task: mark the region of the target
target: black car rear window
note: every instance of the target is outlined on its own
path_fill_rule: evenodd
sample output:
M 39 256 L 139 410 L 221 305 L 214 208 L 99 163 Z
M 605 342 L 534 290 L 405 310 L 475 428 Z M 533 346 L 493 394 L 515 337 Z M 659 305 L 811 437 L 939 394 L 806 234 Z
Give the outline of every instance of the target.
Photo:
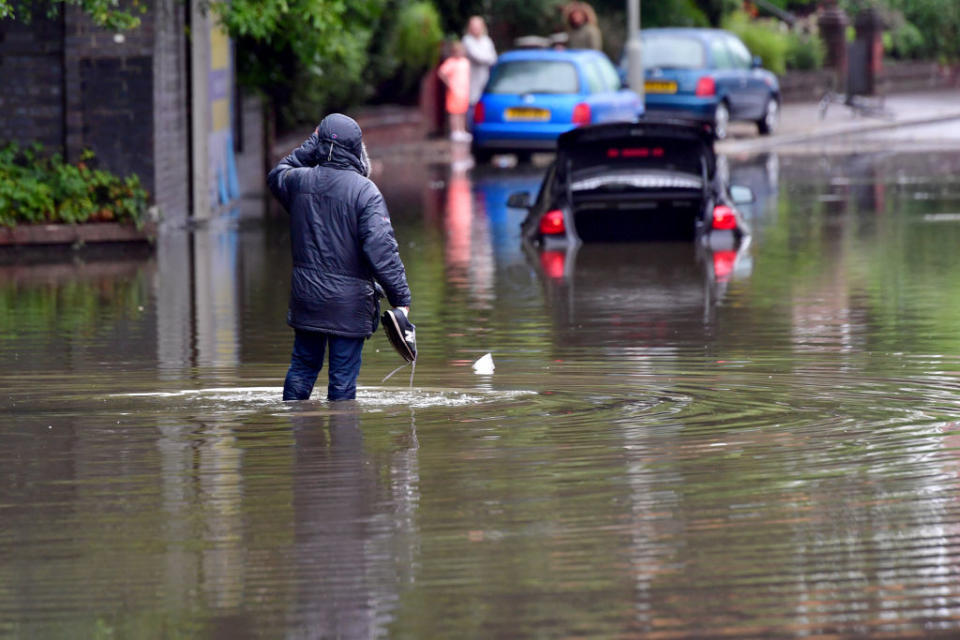
M 692 140 L 663 137 L 649 137 L 640 139 L 622 138 L 600 143 L 594 142 L 581 145 L 574 151 L 567 152 L 575 179 L 611 171 L 638 169 L 663 170 L 700 176 L 704 162 L 707 162 L 706 153 L 701 143 Z
M 572 63 L 560 61 L 538 60 L 516 60 L 500 63 L 493 70 L 485 92 L 495 94 L 523 94 L 527 93 L 558 94 L 579 93 L 579 82 L 576 68 Z
M 683 36 L 663 35 L 643 35 L 643 64 L 645 68 L 677 69 L 696 68 L 702 68 L 706 66 L 706 57 L 704 45 L 697 39 Z

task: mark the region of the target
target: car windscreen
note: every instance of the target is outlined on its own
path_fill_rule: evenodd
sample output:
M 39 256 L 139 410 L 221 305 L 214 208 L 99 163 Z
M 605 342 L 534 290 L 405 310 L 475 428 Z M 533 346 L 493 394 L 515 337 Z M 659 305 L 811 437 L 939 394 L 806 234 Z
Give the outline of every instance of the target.
M 607 142 L 594 142 L 567 152 L 571 172 L 569 179 L 573 190 L 590 189 L 596 186 L 617 183 L 633 187 L 697 189 L 701 187 L 704 167 L 709 167 L 708 153 L 700 141 L 667 137 L 645 137 L 639 139 L 617 138 Z
M 500 63 L 492 70 L 486 92 L 493 94 L 524 94 L 528 93 L 551 94 L 572 94 L 579 93 L 579 80 L 575 66 L 570 62 L 542 60 L 515 60 Z
M 704 45 L 697 39 L 683 36 L 663 35 L 643 35 L 643 68 L 678 69 L 691 69 L 702 68 L 706 66 L 706 57 Z

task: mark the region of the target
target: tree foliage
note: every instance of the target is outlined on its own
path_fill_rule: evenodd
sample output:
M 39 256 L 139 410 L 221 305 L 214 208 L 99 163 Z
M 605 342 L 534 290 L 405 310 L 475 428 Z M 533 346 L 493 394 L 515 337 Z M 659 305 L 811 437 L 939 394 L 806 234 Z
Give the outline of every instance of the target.
M 76 6 L 82 9 L 97 25 L 110 30 L 117 31 L 135 28 L 140 24 L 139 14 L 146 13 L 147 7 L 143 0 L 130 0 L 124 7 L 120 7 L 117 0 L 44 0 L 39 2 L 28 0 L 0 0 L 0 19 L 15 19 L 28 22 L 39 16 L 55 17 L 64 6 Z
M 216 0 L 209 6 L 236 42 L 239 75 L 241 83 L 263 90 L 278 108 L 281 124 L 319 120 L 321 108 L 347 103 L 365 98 L 364 70 L 371 36 L 386 2 L 381 0 Z
M 956 0 L 884 0 L 882 5 L 903 17 L 898 34 L 899 39 L 912 39 L 909 44 L 904 43 L 904 48 L 910 47 L 911 57 L 940 58 L 947 60 L 955 60 L 960 58 L 960 3 Z M 888 23 L 897 21 L 888 17 Z

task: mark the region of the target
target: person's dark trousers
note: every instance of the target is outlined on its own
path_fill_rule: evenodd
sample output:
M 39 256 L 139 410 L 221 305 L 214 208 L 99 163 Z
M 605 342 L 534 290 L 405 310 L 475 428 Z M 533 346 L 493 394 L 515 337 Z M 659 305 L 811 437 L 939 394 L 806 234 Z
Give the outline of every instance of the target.
M 295 337 L 291 363 L 284 383 L 283 400 L 308 400 L 323 364 L 325 351 L 329 345 L 328 395 L 327 399 L 332 401 L 354 399 L 356 394 L 356 383 L 361 365 L 361 354 L 364 338 L 349 338 L 317 332 L 295 330 Z

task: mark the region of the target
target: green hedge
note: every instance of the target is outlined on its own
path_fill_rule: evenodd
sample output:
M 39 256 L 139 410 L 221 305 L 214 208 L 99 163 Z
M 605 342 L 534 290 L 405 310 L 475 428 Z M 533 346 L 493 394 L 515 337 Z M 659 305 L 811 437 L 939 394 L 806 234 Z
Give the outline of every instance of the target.
M 85 151 L 77 164 L 65 163 L 59 153 L 48 157 L 39 143 L 23 147 L 14 142 L 0 149 L 0 225 L 5 226 L 28 223 L 130 222 L 140 227 L 144 221 L 148 197 L 136 175 L 122 178 L 103 170 L 93 169 L 87 165 L 95 160 L 93 152 Z
M 753 21 L 747 14 L 741 11 L 737 11 L 725 17 L 722 24 L 723 28 L 736 34 L 744 43 L 753 55 L 759 56 L 763 61 L 763 66 L 777 74 L 783 74 L 786 70 L 786 58 L 789 47 L 789 40 L 788 33 L 779 30 L 774 23 L 764 20 Z
M 788 70 L 795 70 L 808 71 L 822 68 L 826 55 L 826 48 L 819 36 L 791 31 L 788 35 L 788 45 L 785 60 L 785 65 Z
M 783 74 L 787 69 L 806 70 L 821 69 L 825 56 L 825 48 L 822 42 L 817 36 L 785 29 L 776 21 L 767 19 L 753 20 L 744 11 L 738 11 L 725 16 L 722 27 L 736 34 L 753 54 L 761 58 L 765 67 L 778 74 Z

